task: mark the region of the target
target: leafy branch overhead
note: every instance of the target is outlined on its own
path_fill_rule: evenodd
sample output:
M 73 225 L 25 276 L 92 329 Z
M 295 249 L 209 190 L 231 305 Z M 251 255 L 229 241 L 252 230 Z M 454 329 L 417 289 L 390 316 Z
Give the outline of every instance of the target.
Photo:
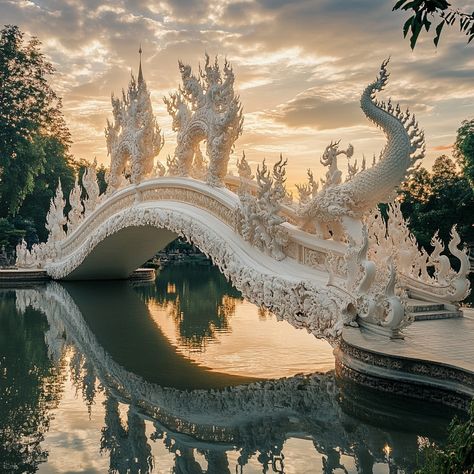
M 452 26 L 458 23 L 460 31 L 468 37 L 468 44 L 474 37 L 474 13 L 466 13 L 458 9 L 454 9 L 448 1 L 444 0 L 398 0 L 394 5 L 393 10 L 402 10 L 411 12 L 412 14 L 405 23 L 403 27 L 403 33 L 405 38 L 410 31 L 410 45 L 413 50 L 420 34 L 424 28 L 428 32 L 435 21 L 439 20 L 435 28 L 434 45 L 438 45 L 443 29 L 445 25 Z

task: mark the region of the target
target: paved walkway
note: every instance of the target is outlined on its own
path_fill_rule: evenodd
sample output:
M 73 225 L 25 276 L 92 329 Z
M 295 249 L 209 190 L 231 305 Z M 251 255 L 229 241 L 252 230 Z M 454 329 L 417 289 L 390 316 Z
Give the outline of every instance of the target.
M 362 331 L 356 328 L 345 328 L 344 333 L 344 340 L 354 346 L 384 355 L 404 357 L 412 359 L 418 359 L 452 366 L 474 373 L 474 309 L 464 310 L 464 318 L 440 320 L 417 321 L 405 329 L 405 340 L 391 340 L 385 339 L 366 331 Z

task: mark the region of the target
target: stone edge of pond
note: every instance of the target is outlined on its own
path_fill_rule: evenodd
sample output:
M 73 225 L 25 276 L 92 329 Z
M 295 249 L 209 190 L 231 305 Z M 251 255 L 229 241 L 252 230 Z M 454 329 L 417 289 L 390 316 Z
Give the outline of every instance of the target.
M 14 287 L 24 285 L 34 284 L 46 282 L 51 280 L 51 278 L 44 269 L 16 269 L 0 269 L 0 288 L 5 287 Z M 128 279 L 133 282 L 150 282 L 155 280 L 156 276 L 156 272 L 154 268 L 139 268 L 130 275 Z
M 474 373 L 451 365 L 415 358 L 411 358 L 380 353 L 367 348 L 357 347 L 345 341 L 343 333 L 338 346 L 335 350 L 335 364 L 336 376 L 341 379 L 349 380 L 359 385 L 380 391 L 402 396 L 446 405 L 467 411 L 474 396 Z

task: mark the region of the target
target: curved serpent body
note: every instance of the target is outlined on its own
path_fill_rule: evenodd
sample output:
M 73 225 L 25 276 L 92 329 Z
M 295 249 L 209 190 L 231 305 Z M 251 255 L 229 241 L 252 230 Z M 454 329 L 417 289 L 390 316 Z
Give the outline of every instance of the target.
M 375 81 L 368 85 L 361 96 L 361 107 L 367 118 L 384 131 L 387 141 L 380 161 L 374 166 L 358 173 L 350 181 L 325 188 L 301 209 L 300 215 L 303 220 L 303 227 L 307 230 L 319 233 L 327 238 L 331 233 L 334 238 L 342 239 L 344 233 L 360 238 L 360 226 L 356 222 L 368 211 L 381 202 L 387 202 L 395 190 L 405 178 L 409 169 L 416 161 L 424 156 L 425 149 L 423 132 L 419 128 L 414 116 L 409 111 L 401 112 L 399 105 L 393 106 L 390 100 L 387 104 L 375 100 L 375 94 L 383 89 L 387 82 L 389 75 L 386 68 L 388 60 L 382 63 L 379 74 Z

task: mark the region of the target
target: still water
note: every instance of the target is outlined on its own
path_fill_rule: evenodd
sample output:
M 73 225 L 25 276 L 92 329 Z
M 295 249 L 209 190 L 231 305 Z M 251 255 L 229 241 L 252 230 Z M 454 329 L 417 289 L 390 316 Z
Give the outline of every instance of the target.
M 412 472 L 416 466 L 418 436 L 440 440 L 453 413 L 448 409 L 374 393 L 334 380 L 332 347 L 247 302 L 214 267 L 198 264 L 180 264 L 162 269 L 155 283 L 136 285 L 126 282 L 50 283 L 35 287 L 0 290 L 0 472 L 5 473 L 75 473 L 140 472 L 193 474 L 198 473 L 381 473 Z

